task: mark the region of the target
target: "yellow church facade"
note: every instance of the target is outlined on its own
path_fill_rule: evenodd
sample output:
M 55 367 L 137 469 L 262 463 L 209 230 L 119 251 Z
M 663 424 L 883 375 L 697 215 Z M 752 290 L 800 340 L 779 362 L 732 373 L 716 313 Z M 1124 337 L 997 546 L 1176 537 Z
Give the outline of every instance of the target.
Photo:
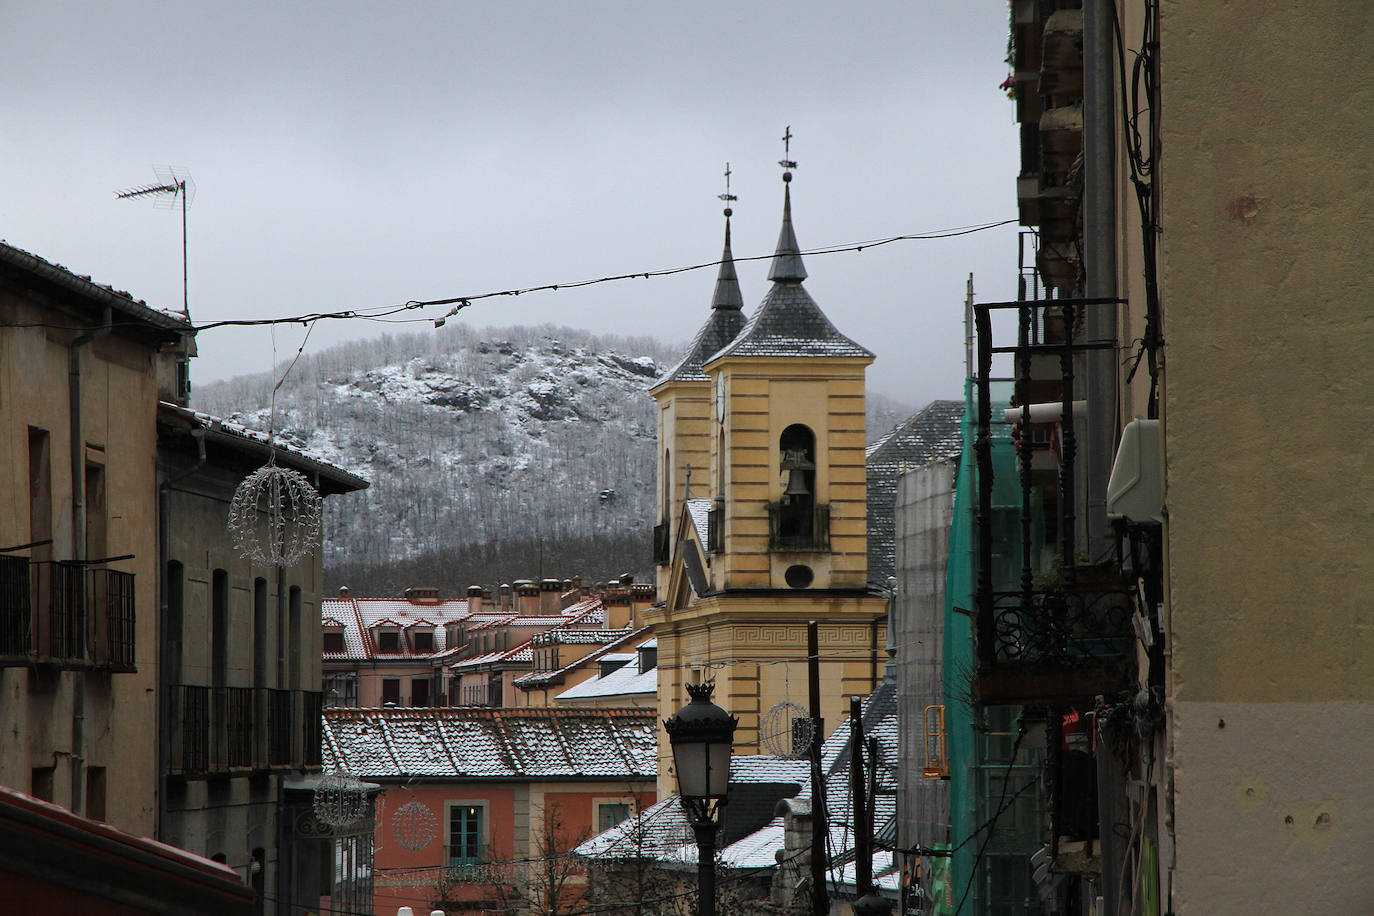
M 807 626 L 818 622 L 822 718 L 832 729 L 848 711 L 848 696 L 868 694 L 881 676 L 885 656 L 887 602 L 880 585 L 868 581 L 865 407 L 865 373 L 873 354 L 840 333 L 803 288 L 806 273 L 792 228 L 789 184 L 778 245 L 769 275 L 771 288 L 754 314 L 745 322 L 726 229 L 726 245 L 710 317 L 679 364 L 667 371 L 651 391 L 658 403 L 659 523 L 656 534 L 660 604 L 645 613 L 659 640 L 659 709 L 666 716 L 687 702 L 686 683 L 715 680 L 714 701 L 741 720 L 734 740 L 737 755 L 791 749 L 790 713 L 807 706 Z M 669 759 L 660 763 L 660 789 L 674 790 Z

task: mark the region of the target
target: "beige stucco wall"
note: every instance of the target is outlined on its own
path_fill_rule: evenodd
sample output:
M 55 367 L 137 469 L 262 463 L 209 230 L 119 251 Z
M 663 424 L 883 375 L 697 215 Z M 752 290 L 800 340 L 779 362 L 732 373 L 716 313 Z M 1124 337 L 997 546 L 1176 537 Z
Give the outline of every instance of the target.
M 1374 147 L 1369 51 L 1374 45 L 1374 19 L 1366 2 L 1326 2 L 1281 6 L 1198 4 L 1167 0 L 1162 5 L 1163 175 L 1162 293 L 1165 304 L 1169 673 L 1176 866 L 1173 877 L 1175 913 L 1260 912 L 1280 905 L 1306 912 L 1367 913 L 1374 898 L 1374 875 L 1366 866 L 1374 788 L 1365 775 L 1374 759 L 1374 545 L 1371 430 L 1374 420 L 1367 365 L 1374 348 L 1370 149 Z
M 33 769 L 53 767 L 53 801 L 71 807 L 74 753 L 89 767 L 105 767 L 106 821 L 135 834 L 151 835 L 154 831 L 156 770 L 156 650 L 155 423 L 157 396 L 152 349 L 114 334 L 83 348 L 81 403 L 86 462 L 104 466 L 106 479 L 106 555 L 135 555 L 110 567 L 135 574 L 136 606 L 135 646 L 137 673 L 80 672 L 14 667 L 0 669 L 0 784 L 31 793 Z M 29 542 L 28 428 L 42 428 L 49 432 L 53 544 L 46 556 L 60 560 L 74 557 L 68 396 L 69 342 L 74 333 L 51 329 L 10 327 L 0 334 L 0 547 Z M 0 321 L 19 324 L 49 321 L 55 313 L 32 306 L 0 293 Z M 72 740 L 77 691 L 84 693 L 84 740 L 78 749 Z M 45 553 L 42 548 L 27 553 L 37 559 Z

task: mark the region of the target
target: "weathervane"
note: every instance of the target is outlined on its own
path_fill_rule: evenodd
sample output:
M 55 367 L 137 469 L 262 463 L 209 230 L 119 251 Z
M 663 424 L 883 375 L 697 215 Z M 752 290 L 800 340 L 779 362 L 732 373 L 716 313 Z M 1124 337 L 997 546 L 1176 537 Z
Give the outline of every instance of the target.
M 789 170 L 797 168 L 797 162 L 790 159 L 790 141 L 793 135 L 791 134 L 790 125 L 785 128 L 785 134 L 781 139 L 784 141 L 785 147 L 784 159 L 777 162 L 784 170 Z M 790 173 L 785 171 L 784 176 L 784 180 L 790 180 Z
M 736 195 L 730 193 L 730 177 L 732 173 L 729 162 L 727 161 L 724 173 L 726 188 L 725 193 L 716 196 L 726 204 L 724 214 L 728 219 L 732 214 L 732 210 L 730 204 L 738 199 Z
M 118 199 L 153 197 L 155 207 L 172 209 L 179 198 L 182 218 L 183 240 L 183 315 L 189 323 L 187 264 L 187 220 L 186 213 L 190 200 L 195 195 L 195 185 L 186 169 L 172 166 L 153 166 L 157 182 L 115 192 Z

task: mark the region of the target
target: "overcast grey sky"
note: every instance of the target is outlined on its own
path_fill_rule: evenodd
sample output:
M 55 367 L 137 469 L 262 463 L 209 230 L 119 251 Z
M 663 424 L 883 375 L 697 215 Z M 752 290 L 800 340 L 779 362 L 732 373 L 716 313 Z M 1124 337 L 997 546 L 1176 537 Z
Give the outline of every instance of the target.
M 657 2 L 233 3 L 75 3 L 23 0 L 0 7 L 0 51 L 9 81 L 0 109 L 0 234 L 6 241 L 164 308 L 181 307 L 180 216 L 142 201 L 116 201 L 114 190 L 151 182 L 155 163 L 188 167 L 198 188 L 189 213 L 190 308 L 194 321 L 277 316 L 455 296 L 697 263 L 719 254 L 724 163 L 731 162 L 736 256 L 768 254 L 776 241 L 781 209 L 781 134 L 792 127 L 794 225 L 803 249 L 1014 218 L 1017 151 L 1012 105 L 996 88 L 1006 74 L 1007 8 L 1005 2 Z M 808 258 L 808 288 L 839 329 L 877 353 L 869 387 L 913 401 L 960 395 L 963 371 L 962 300 L 969 271 L 982 299 L 1013 297 L 1016 271 L 1015 226 L 967 236 Z M 715 270 L 478 302 L 461 317 L 476 326 L 551 323 L 686 342 L 706 317 Z M 267 329 L 205 331 L 194 371 L 198 382 L 272 368 L 272 343 Z M 306 352 L 343 339 L 431 325 L 322 322 Z M 748 312 L 766 293 L 766 261 L 738 268 Z M 279 361 L 298 347 L 305 330 L 289 325 L 275 334 Z

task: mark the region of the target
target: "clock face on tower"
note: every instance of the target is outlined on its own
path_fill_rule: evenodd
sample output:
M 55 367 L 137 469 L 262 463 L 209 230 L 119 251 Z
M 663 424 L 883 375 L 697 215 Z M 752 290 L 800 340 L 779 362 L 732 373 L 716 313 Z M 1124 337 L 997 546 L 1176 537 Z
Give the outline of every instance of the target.
M 725 393 L 725 380 L 723 374 L 717 376 L 715 394 L 717 418 L 719 423 L 724 423 L 726 408 Z

